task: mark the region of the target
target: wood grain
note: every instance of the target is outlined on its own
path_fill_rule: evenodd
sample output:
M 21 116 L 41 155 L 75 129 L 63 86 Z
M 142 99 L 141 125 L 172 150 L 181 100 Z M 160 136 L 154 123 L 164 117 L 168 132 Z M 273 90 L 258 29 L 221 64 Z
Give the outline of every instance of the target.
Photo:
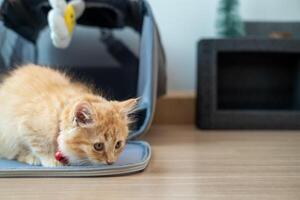
M 149 200 L 160 199 L 195 199 L 199 200 L 214 199 L 242 200 L 263 199 L 281 200 L 300 199 L 300 133 L 296 131 L 292 132 L 286 131 L 199 131 L 191 126 L 154 126 L 144 139 L 150 142 L 153 148 L 153 156 L 149 166 L 144 172 L 128 176 L 104 178 L 22 178 L 0 179 L 0 199 L 84 199 L 123 199 L 145 199 Z

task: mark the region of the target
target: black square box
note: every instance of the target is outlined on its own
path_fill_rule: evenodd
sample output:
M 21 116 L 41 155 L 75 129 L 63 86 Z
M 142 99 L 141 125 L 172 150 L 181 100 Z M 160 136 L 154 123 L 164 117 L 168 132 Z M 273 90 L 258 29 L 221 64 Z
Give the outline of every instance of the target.
M 200 41 L 198 45 L 198 67 L 197 100 L 197 113 L 196 120 L 198 128 L 209 129 L 300 129 L 300 40 L 249 39 L 213 39 Z

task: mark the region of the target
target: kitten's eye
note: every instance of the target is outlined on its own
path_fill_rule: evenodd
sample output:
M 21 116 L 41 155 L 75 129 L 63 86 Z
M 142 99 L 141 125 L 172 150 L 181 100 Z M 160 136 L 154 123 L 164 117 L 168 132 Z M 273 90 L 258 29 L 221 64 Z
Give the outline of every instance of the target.
M 102 151 L 104 148 L 104 143 L 95 143 L 94 145 L 94 149 L 97 151 Z
M 121 147 L 122 143 L 122 141 L 118 141 L 115 146 L 115 149 L 119 149 Z

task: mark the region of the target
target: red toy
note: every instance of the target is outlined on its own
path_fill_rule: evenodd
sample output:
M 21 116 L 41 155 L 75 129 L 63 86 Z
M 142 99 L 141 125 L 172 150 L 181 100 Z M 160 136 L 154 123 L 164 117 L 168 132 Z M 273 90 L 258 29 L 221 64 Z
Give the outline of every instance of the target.
M 60 151 L 57 151 L 55 154 L 55 159 L 60 162 L 64 164 L 68 164 L 68 159 L 65 157 L 63 155 Z

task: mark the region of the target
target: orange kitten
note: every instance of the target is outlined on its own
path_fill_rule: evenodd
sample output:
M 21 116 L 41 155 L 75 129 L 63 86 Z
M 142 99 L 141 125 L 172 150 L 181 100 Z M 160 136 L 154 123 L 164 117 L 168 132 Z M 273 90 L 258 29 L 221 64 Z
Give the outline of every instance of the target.
M 54 154 L 59 151 L 67 158 L 70 164 L 77 164 L 88 162 L 96 164 L 101 163 L 111 164 L 116 161 L 124 147 L 126 139 L 128 135 L 128 128 L 129 120 L 128 115 L 136 107 L 137 99 L 131 99 L 123 102 L 109 101 L 102 97 L 94 94 L 83 84 L 72 82 L 69 77 L 62 73 L 49 68 L 32 65 L 27 65 L 14 70 L 10 74 L 4 81 L 0 87 L 0 156 L 9 159 L 13 159 L 33 165 L 42 165 L 46 167 L 52 167 L 62 165 L 62 163 L 56 160 Z

